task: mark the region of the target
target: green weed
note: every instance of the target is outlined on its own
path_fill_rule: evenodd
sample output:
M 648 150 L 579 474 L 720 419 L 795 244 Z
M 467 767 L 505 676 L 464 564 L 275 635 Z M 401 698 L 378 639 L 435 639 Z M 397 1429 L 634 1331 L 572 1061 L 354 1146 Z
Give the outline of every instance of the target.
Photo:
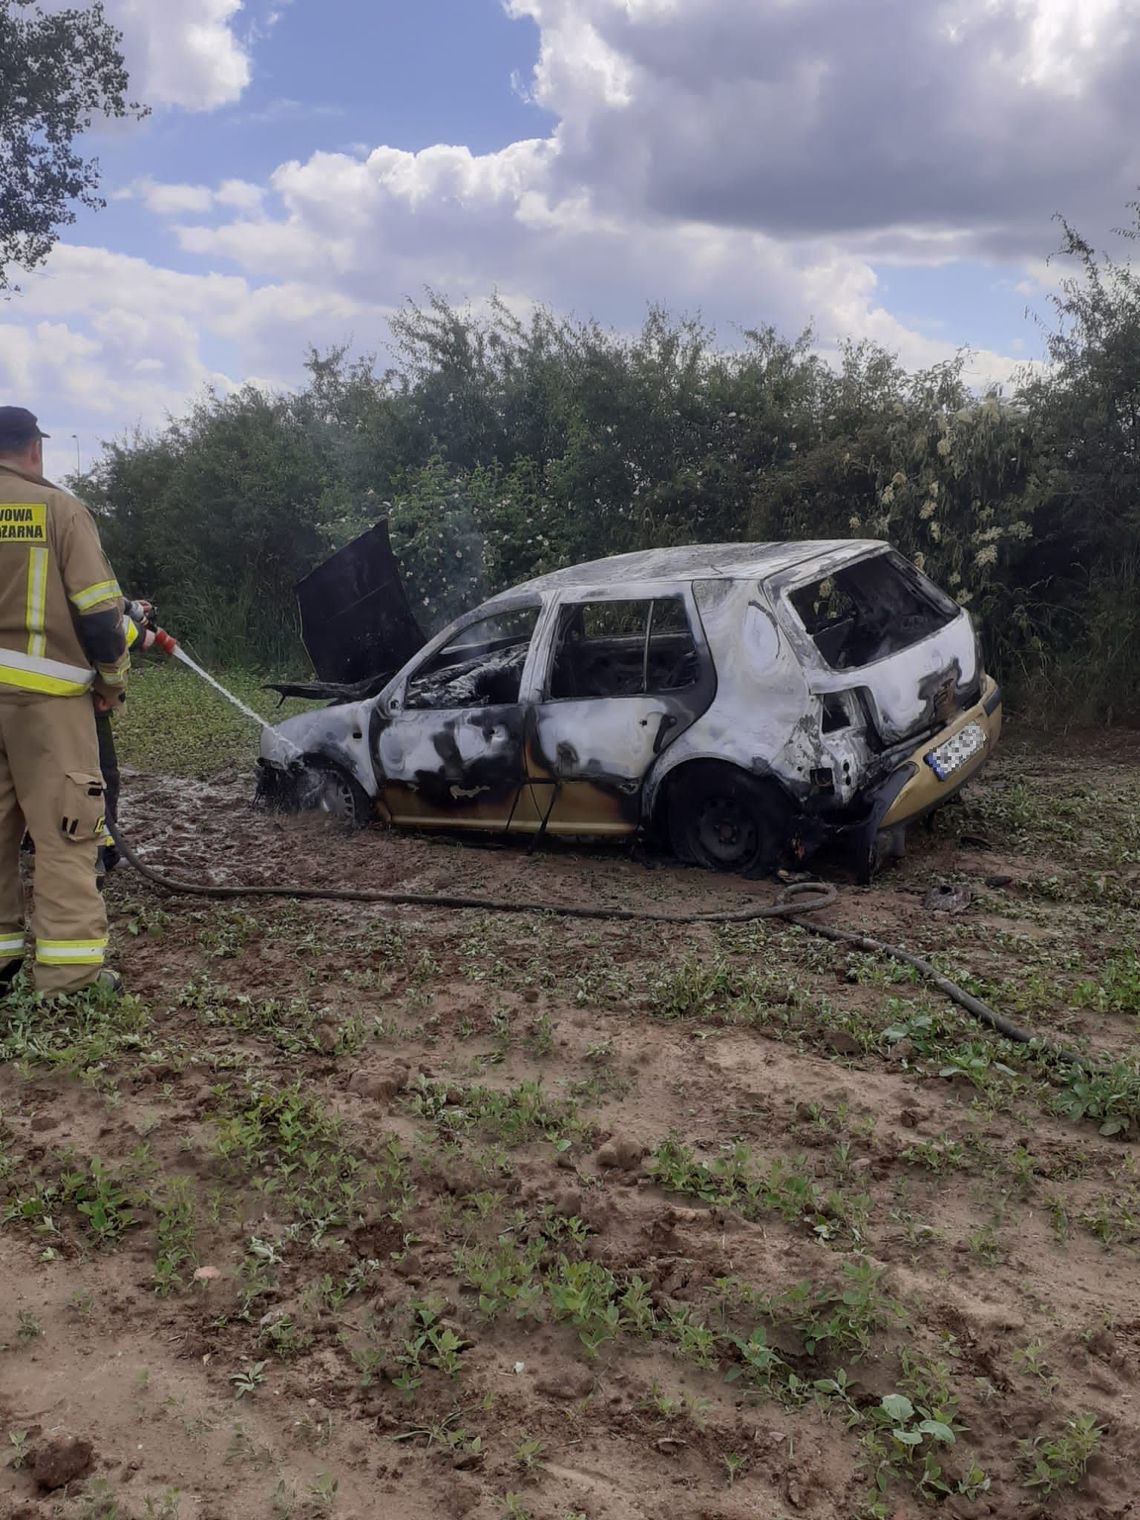
M 3 1214 L 4 1221 L 26 1224 L 38 1233 L 51 1236 L 59 1233 L 62 1219 L 70 1214 L 97 1246 L 106 1247 L 116 1244 L 123 1234 L 138 1223 L 137 1212 L 141 1199 L 136 1172 L 131 1168 L 117 1172 L 95 1157 L 89 1163 L 61 1172 L 56 1181 L 38 1182 L 31 1191 L 10 1200 Z
M 146 1058 L 153 1050 L 150 1013 L 139 999 L 128 995 L 116 1000 L 89 993 L 44 1004 L 37 1002 L 29 988 L 15 990 L 0 1003 L 0 1061 L 26 1062 L 34 1066 L 53 1067 L 72 1074 L 99 1079 L 115 1061 L 127 1055 Z
M 240 908 L 219 907 L 212 910 L 198 937 L 199 942 L 211 957 L 221 959 L 236 957 L 258 930 L 258 921 Z
M 248 1362 L 236 1372 L 229 1376 L 235 1391 L 235 1397 L 239 1400 L 255 1393 L 265 1382 L 265 1361 Z
M 1102 968 L 1097 978 L 1082 980 L 1072 990 L 1073 1001 L 1078 1006 L 1090 1008 L 1097 1012 L 1140 1016 L 1140 955 L 1131 949 L 1109 958 Z
M 1075 1069 L 1063 1089 L 1055 1098 L 1056 1109 L 1075 1121 L 1089 1120 L 1098 1124 L 1100 1134 L 1107 1136 L 1128 1134 L 1140 1118 L 1140 1067 L 1133 1062 L 1123 1060 L 1091 1071 Z
M 555 1144 L 569 1138 L 579 1138 L 586 1132 L 573 1104 L 558 1101 L 548 1096 L 539 1082 L 527 1081 L 505 1092 L 476 1085 L 462 1088 L 421 1077 L 409 1096 L 409 1106 L 414 1113 L 432 1121 L 446 1132 L 477 1130 L 513 1147 L 537 1138 L 545 1138 Z
M 368 1187 L 382 1190 L 393 1184 L 402 1188 L 407 1182 L 401 1165 L 394 1166 L 391 1151 L 387 1166 L 369 1172 L 346 1143 L 340 1122 L 324 1113 L 315 1101 L 305 1095 L 299 1084 L 280 1089 L 256 1085 L 231 1114 L 218 1119 L 215 1144 L 218 1154 L 237 1174 L 251 1178 L 255 1186 L 280 1197 L 298 1218 L 319 1236 L 352 1215 Z
M 852 1200 L 822 1191 L 803 1158 L 791 1161 L 780 1158 L 765 1163 L 742 1143 L 709 1161 L 698 1160 L 683 1142 L 668 1139 L 657 1146 L 647 1165 L 660 1186 L 698 1198 L 705 1203 L 736 1208 L 747 1219 L 774 1213 L 792 1223 L 805 1224 L 819 1239 L 830 1240 L 837 1232 L 837 1225 L 851 1225 L 859 1210 L 848 1213 Z
M 1068 1419 L 1061 1434 L 1051 1437 L 1041 1436 L 1019 1442 L 1020 1462 L 1023 1486 L 1035 1489 L 1047 1496 L 1064 1487 L 1075 1487 L 1084 1477 L 1089 1461 L 1099 1448 L 1103 1431 L 1097 1424 L 1095 1414 L 1085 1413 Z
M 185 1178 L 175 1178 L 169 1182 L 156 1201 L 156 1237 L 154 1279 L 155 1289 L 159 1296 L 166 1296 L 185 1282 L 184 1272 L 196 1263 L 194 1242 L 195 1232 L 195 1208 L 189 1184 Z

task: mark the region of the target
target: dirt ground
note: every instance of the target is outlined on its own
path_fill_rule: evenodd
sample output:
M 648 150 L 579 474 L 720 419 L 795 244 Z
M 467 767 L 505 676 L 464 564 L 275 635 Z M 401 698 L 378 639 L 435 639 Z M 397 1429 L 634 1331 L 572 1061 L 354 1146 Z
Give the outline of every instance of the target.
M 1017 1022 L 1096 1057 L 1088 1073 L 993 1037 L 904 969 L 777 924 L 633 925 L 326 903 L 211 903 L 154 892 L 124 868 L 109 885 L 116 959 L 133 995 L 120 1005 L 38 1009 L 20 992 L 0 1012 L 0 1443 L 0 1515 L 10 1520 L 279 1520 L 283 1517 L 652 1520 L 850 1520 L 857 1516 L 1140 1517 L 1140 1189 L 1136 1171 L 1140 1107 L 1140 829 L 1135 736 L 1053 743 L 1014 734 L 990 772 L 870 890 L 844 883 L 824 919 L 919 951 Z M 125 780 L 124 824 L 154 863 L 197 879 L 345 884 L 696 912 L 771 900 L 776 885 L 713 877 L 635 852 L 487 847 L 374 832 L 348 837 L 319 820 L 252 812 L 245 780 L 208 785 L 133 774 Z

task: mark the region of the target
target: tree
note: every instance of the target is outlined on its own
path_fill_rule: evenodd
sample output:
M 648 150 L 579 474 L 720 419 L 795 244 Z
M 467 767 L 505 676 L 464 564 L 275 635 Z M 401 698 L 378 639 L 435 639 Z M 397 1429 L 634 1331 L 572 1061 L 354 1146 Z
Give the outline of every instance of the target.
M 1052 295 L 1057 324 L 1048 339 L 1049 371 L 1025 387 L 1025 399 L 1035 415 L 1049 467 L 1041 476 L 1035 513 L 1036 619 L 1042 644 L 1051 652 L 1049 675 L 1059 701 L 1088 714 L 1132 715 L 1140 702 L 1140 433 L 1140 275 L 1134 257 L 1140 238 L 1140 206 L 1133 204 L 1130 224 L 1118 229 L 1124 247 L 1119 252 L 1099 251 L 1063 219 L 1059 254 L 1070 271 Z
M 74 204 L 101 209 L 98 160 L 76 151 L 75 143 L 99 115 L 111 119 L 146 116 L 147 108 L 127 101 L 128 77 L 121 49 L 121 35 L 106 19 L 101 1 L 45 15 L 31 0 L 0 0 L 0 292 L 10 289 L 9 268 L 31 270 L 46 258 L 57 238 L 59 228 L 75 221 Z

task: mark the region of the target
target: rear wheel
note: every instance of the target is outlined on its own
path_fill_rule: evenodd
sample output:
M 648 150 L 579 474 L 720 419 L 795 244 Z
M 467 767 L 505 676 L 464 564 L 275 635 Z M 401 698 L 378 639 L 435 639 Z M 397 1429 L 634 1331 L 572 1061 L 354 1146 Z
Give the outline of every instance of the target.
M 729 766 L 712 765 L 681 772 L 671 785 L 668 815 L 670 843 L 677 857 L 709 869 L 736 874 L 761 875 L 775 871 L 787 834 L 787 809 L 771 786 Z

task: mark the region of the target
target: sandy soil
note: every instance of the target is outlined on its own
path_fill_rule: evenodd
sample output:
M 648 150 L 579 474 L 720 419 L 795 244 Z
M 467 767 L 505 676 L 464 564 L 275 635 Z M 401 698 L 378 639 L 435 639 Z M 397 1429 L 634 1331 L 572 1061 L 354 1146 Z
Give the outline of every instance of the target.
M 904 972 L 782 926 L 624 925 L 336 904 L 209 903 L 152 892 L 124 869 L 110 885 L 117 960 L 133 995 L 120 1009 L 36 1010 L 20 995 L 0 1015 L 0 1260 L 6 1289 L 0 1302 L 0 1517 L 87 1520 L 432 1517 L 630 1520 L 1058 1515 L 1079 1520 L 1140 1514 L 1140 1195 L 1136 1172 L 1140 1082 L 1116 1101 L 1122 1129 L 1058 1111 L 1076 1090 L 1063 1071 L 993 1039 Z M 908 860 L 865 891 L 846 882 L 825 919 L 928 953 L 1017 1021 L 1109 1060 L 1137 1056 L 1140 834 L 1133 735 L 1110 744 L 1013 742 L 968 800 L 914 839 Z M 211 785 L 128 776 L 123 821 L 151 860 L 197 879 L 367 885 L 698 912 L 772 897 L 775 885 L 710 877 L 634 851 L 497 848 L 371 832 L 349 838 L 316 819 L 253 813 L 243 780 Z M 931 887 L 965 888 L 963 912 L 932 911 Z

